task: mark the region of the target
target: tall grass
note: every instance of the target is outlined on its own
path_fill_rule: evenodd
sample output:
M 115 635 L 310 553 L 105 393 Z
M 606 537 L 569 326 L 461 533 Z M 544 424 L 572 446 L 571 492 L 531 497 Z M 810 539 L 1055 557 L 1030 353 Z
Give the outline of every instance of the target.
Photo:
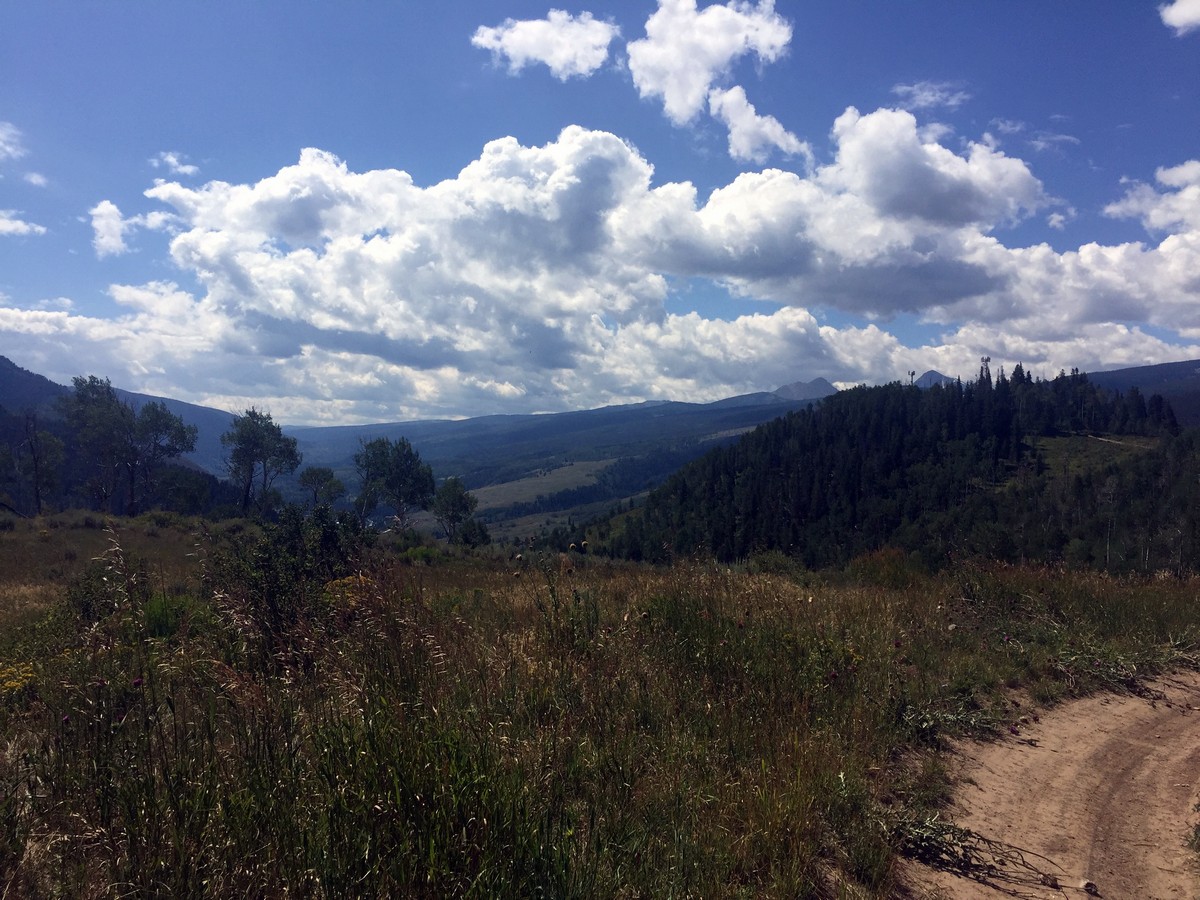
M 945 802 L 945 771 L 938 754 L 943 737 L 1011 724 L 1004 689 L 1023 687 L 1048 700 L 1101 687 L 1132 688 L 1160 666 L 1194 663 L 1196 583 L 1172 581 L 1135 583 L 1076 573 L 977 566 L 934 579 L 887 551 L 856 562 L 851 574 L 816 575 L 759 564 L 742 571 L 694 561 L 659 570 L 556 555 L 510 562 L 460 558 L 422 566 L 367 546 L 350 525 L 322 515 L 204 544 L 192 579 L 166 584 L 126 552 L 122 534 L 63 597 L 37 641 L 13 642 L 0 707 L 0 879 L 11 896 L 629 896 L 886 896 L 895 889 L 897 853 L 913 846 L 904 829 Z

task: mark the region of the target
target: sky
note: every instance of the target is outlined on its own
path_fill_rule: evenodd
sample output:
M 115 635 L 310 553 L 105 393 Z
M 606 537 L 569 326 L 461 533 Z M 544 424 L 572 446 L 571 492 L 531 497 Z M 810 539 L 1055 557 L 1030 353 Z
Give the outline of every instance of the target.
M 287 424 L 339 424 L 570 410 L 649 400 L 709 401 L 822 377 L 840 386 L 906 380 L 930 369 L 969 380 L 988 356 L 992 371 L 1019 363 L 1038 377 L 1200 358 L 1200 0 L 728 0 L 594 0 L 550 5 L 522 0 L 287 0 L 0 1 L 0 355 L 59 382 L 94 373 L 121 387 L 239 412 L 253 405 Z

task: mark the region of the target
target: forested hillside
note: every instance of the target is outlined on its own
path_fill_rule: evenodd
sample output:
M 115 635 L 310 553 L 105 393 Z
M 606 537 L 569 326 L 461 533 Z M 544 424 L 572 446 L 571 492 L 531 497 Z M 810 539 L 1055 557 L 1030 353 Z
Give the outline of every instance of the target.
M 854 557 L 889 545 L 918 555 L 929 565 L 939 565 L 959 554 L 982 554 L 1005 560 L 1039 560 L 1101 565 L 1112 570 L 1186 568 L 1196 564 L 1200 465 L 1195 434 L 1180 435 L 1172 408 L 1158 395 L 1147 398 L 1135 389 L 1120 393 L 1099 388 L 1077 371 L 1049 380 L 1034 380 L 1019 367 L 994 379 L 985 363 L 974 383 L 953 382 L 926 388 L 897 384 L 851 390 L 757 429 L 735 445 L 712 452 L 684 468 L 651 494 L 641 510 L 602 524 L 597 531 L 612 553 L 637 559 L 664 559 L 672 555 L 697 553 L 731 561 L 767 551 L 783 551 L 811 567 L 842 565 Z M 1086 455 L 1087 465 L 1071 464 L 1082 443 L 1102 445 L 1103 453 Z
M 207 514 L 236 500 L 236 489 L 181 458 L 196 447 L 197 428 L 172 411 L 175 401 L 129 400 L 133 396 L 94 376 L 76 378 L 70 391 L 10 365 L 0 356 L 0 370 L 13 369 L 18 375 L 13 396 L 0 398 L 5 402 L 26 404 L 17 413 L 0 403 L 0 509 L 19 515 L 40 515 L 46 511 L 76 507 L 130 515 L 155 507 L 191 514 Z

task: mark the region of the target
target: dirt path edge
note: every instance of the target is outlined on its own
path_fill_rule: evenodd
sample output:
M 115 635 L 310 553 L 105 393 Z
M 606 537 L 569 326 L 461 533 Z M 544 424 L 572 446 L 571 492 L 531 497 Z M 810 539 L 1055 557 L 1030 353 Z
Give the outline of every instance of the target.
M 1200 673 L 1188 670 L 1151 681 L 1147 695 L 1094 695 L 1039 712 L 1039 718 L 990 743 L 963 743 L 954 750 L 956 791 L 947 818 L 985 839 L 1023 852 L 1031 867 L 997 866 L 994 872 L 965 877 L 907 862 L 900 873 L 906 896 L 921 898 L 971 898 L 1093 896 L 1155 900 L 1200 898 L 1200 857 L 1188 846 L 1198 820 L 1197 803 L 1200 798 Z

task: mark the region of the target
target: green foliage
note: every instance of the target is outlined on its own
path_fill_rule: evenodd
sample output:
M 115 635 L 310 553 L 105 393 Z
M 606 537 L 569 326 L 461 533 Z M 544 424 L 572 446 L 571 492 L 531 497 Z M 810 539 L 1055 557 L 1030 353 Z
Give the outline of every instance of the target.
M 241 496 L 241 511 L 244 516 L 255 502 L 261 516 L 267 513 L 274 497 L 271 486 L 279 475 L 292 473 L 300 466 L 301 458 L 295 438 L 287 437 L 269 414 L 252 407 L 242 415 L 235 417 L 230 431 L 221 436 L 222 445 L 228 449 L 226 464 L 231 479 L 239 488 Z
M 76 439 L 78 448 L 88 460 L 90 475 L 87 482 L 87 489 L 97 509 L 108 510 L 117 494 L 124 461 L 124 438 L 132 432 L 134 420 L 133 408 L 121 402 L 108 379 L 100 379 L 94 376 L 79 376 L 73 379 L 73 393 L 64 398 L 62 402 L 68 424 Z
M 35 515 L 42 515 L 44 500 L 57 485 L 65 455 L 65 446 L 62 440 L 53 434 L 39 428 L 36 415 L 28 412 L 25 417 L 25 438 L 16 448 L 16 452 L 12 454 L 13 469 L 18 478 L 27 484 L 33 499 L 32 510 Z
M 178 457 L 194 449 L 197 437 L 197 428 L 193 425 L 185 425 L 181 418 L 171 413 L 163 403 L 154 401 L 143 405 L 137 410 L 133 430 L 133 443 L 136 459 L 130 477 L 141 482 L 141 489 L 147 497 L 153 494 L 157 478 L 164 461 Z M 129 510 L 129 514 L 135 514 L 136 507 Z
M 62 404 L 71 433 L 74 454 L 83 460 L 88 473 L 86 487 L 95 508 L 136 515 L 147 500 L 155 495 L 157 480 L 164 463 L 194 449 L 197 433 L 195 426 L 187 426 L 161 402 L 153 401 L 138 408 L 121 400 L 108 380 L 90 376 L 78 376 L 73 380 L 74 392 L 64 398 Z
M 465 487 L 461 479 L 452 475 L 439 486 L 433 498 L 430 509 L 445 532 L 449 541 L 453 544 L 460 539 L 460 531 L 466 522 L 470 520 L 478 504 L 477 500 Z
M 463 522 L 456 535 L 457 541 L 466 547 L 475 548 L 485 546 L 491 542 L 491 537 L 487 528 L 479 519 L 472 517 Z
M 368 441 L 361 441 L 359 451 L 354 455 L 355 468 L 360 480 L 360 491 L 354 505 L 361 521 L 364 525 L 380 503 L 386 503 L 393 508 L 399 527 L 408 527 L 408 512 L 413 509 L 427 509 L 434 498 L 434 482 L 431 467 L 421 462 L 420 456 L 406 439 L 376 438 Z
M 247 651 L 261 659 L 270 659 L 272 666 L 306 665 L 310 648 L 306 647 L 305 629 L 321 626 L 329 612 L 324 603 L 325 584 L 351 574 L 360 562 L 371 537 L 353 517 L 334 513 L 327 507 L 319 507 L 309 515 L 294 506 L 285 508 L 277 523 L 265 526 L 259 537 L 247 539 L 243 536 L 217 544 L 207 561 L 206 582 L 224 613 L 243 623 Z
M 345 495 L 346 489 L 341 480 L 337 478 L 331 467 L 318 467 L 308 466 L 301 471 L 298 479 L 301 486 L 313 492 L 313 506 L 326 505 L 331 504 Z
M 410 564 L 424 566 L 433 565 L 445 560 L 446 556 L 439 548 L 427 546 L 414 546 L 401 551 L 399 558 Z

